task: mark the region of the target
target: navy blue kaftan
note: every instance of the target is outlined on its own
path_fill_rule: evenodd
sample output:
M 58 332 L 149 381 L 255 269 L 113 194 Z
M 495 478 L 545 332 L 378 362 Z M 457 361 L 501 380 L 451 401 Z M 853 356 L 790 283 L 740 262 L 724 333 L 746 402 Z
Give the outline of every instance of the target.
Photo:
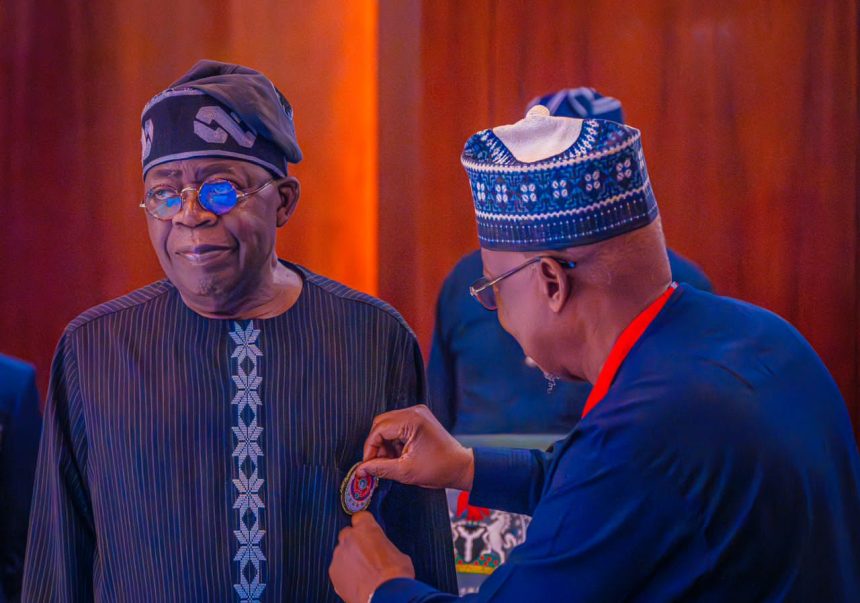
M 69 325 L 60 342 L 54 362 L 39 461 L 24 584 L 25 600 L 34 602 L 131 601 L 338 601 L 327 574 L 339 530 L 351 522 L 339 505 L 339 487 L 350 467 L 361 459 L 363 442 L 377 413 L 422 402 L 425 389 L 422 362 L 414 335 L 395 311 L 379 301 L 294 266 L 303 276 L 304 288 L 294 307 L 272 319 L 231 321 L 207 319 L 189 310 L 169 281 L 161 281 L 84 313 Z M 454 593 L 452 546 L 444 493 L 384 482 L 373 498 L 372 511 L 391 538 L 414 558 L 417 574 L 438 587 Z
M 839 602 L 860 601 L 860 460 L 844 401 L 823 363 L 799 333 L 779 317 L 751 305 L 681 286 L 631 350 L 604 399 L 550 452 L 477 448 L 472 504 L 532 515 L 525 543 L 512 552 L 505 563 L 484 582 L 479 593 L 462 597 L 468 601 L 518 602 L 527 601 L 818 601 Z M 439 602 L 454 599 L 414 580 L 397 579 L 380 586 L 372 603 Z

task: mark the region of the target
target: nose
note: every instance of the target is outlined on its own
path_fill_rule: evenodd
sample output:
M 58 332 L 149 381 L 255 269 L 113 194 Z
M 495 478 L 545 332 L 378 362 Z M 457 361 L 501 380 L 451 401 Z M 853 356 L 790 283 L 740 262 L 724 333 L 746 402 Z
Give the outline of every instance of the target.
M 199 201 L 199 195 L 197 190 L 188 188 L 182 191 L 182 199 L 180 211 L 173 217 L 173 225 L 181 225 L 192 228 L 214 224 L 217 220 L 218 216 L 201 205 Z

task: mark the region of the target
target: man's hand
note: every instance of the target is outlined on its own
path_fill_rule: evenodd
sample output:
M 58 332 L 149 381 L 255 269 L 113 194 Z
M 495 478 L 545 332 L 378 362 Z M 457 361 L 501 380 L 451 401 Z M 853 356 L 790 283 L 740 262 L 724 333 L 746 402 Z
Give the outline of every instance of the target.
M 410 558 L 399 551 L 388 539 L 372 515 L 367 512 L 360 512 L 352 516 L 352 527 L 347 527 L 341 530 L 329 570 L 329 575 L 336 592 L 346 603 L 367 603 L 377 588 L 385 582 L 397 578 L 415 578 L 415 572 Z
M 442 427 L 426 405 L 418 405 L 406 409 L 391 411 L 377 416 L 364 446 L 364 461 L 356 471 L 360 477 L 368 474 L 402 483 L 432 488 L 453 488 L 467 491 L 471 490 L 474 476 L 474 456 L 470 449 L 465 448 Z

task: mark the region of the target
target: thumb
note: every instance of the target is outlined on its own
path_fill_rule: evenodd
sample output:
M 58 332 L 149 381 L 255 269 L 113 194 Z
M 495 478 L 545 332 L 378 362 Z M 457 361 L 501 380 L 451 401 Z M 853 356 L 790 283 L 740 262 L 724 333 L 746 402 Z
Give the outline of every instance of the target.
M 362 477 L 369 475 L 379 478 L 388 479 L 396 481 L 400 481 L 402 478 L 403 469 L 399 459 L 376 458 L 360 464 L 356 471 L 357 477 Z
M 370 527 L 380 527 L 372 514 L 366 511 L 362 511 L 357 513 L 352 516 L 352 523 L 353 527 L 365 526 Z

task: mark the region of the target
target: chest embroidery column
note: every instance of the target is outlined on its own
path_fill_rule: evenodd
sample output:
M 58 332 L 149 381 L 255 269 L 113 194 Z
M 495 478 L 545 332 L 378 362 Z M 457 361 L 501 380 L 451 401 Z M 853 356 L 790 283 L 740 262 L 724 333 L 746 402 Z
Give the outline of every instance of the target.
M 229 334 L 235 346 L 231 355 L 232 378 L 237 390 L 232 402 L 233 418 L 233 430 L 236 444 L 233 453 L 233 482 L 236 492 L 234 505 L 236 529 L 234 533 L 237 543 L 234 561 L 237 565 L 234 588 L 241 603 L 258 603 L 265 588 L 263 541 L 265 535 L 263 511 L 265 507 L 261 490 L 265 482 L 262 444 L 261 409 L 262 401 L 259 394 L 262 378 L 258 373 L 258 360 L 263 354 L 256 343 L 261 331 L 254 328 L 254 321 L 249 321 L 244 329 L 237 321 Z

